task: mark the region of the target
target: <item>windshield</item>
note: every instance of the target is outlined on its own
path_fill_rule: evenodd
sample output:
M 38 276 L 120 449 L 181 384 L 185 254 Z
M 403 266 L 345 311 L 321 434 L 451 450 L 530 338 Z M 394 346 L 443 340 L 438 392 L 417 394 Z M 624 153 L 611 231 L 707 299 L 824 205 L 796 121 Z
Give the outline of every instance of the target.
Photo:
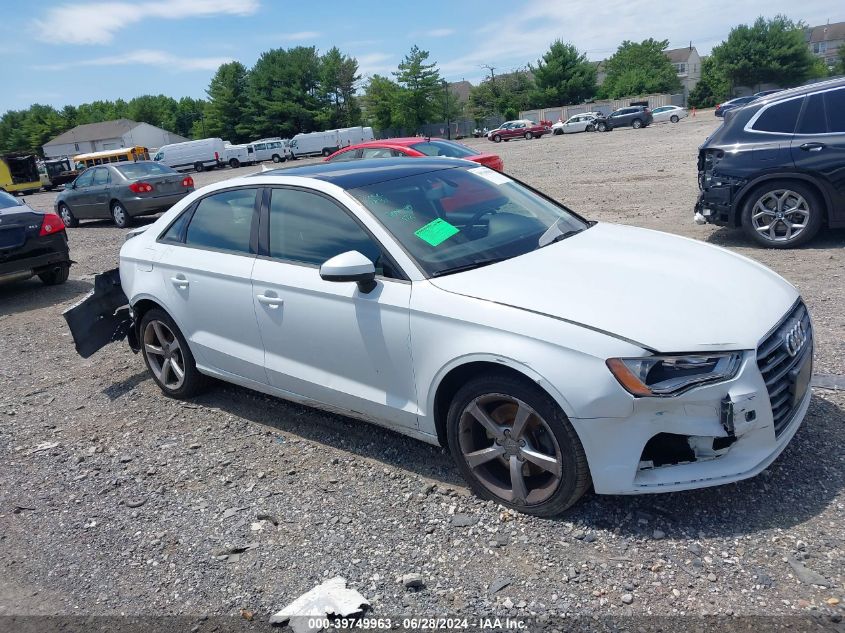
M 459 158 L 470 156 L 478 155 L 478 152 L 462 144 L 439 140 L 430 140 L 432 141 L 417 143 L 410 147 L 428 156 L 435 156 Z
M 563 207 L 548 200 L 506 176 L 485 167 L 460 167 L 455 169 L 440 170 L 372 184 L 350 191 L 397 240 L 428 276 L 435 276 L 481 266 L 522 255 L 587 228 L 587 223 Z
M 119 171 L 129 180 L 152 176 L 177 174 L 178 172 L 166 166 L 156 163 L 142 162 L 136 163 L 120 165 L 114 167 Z

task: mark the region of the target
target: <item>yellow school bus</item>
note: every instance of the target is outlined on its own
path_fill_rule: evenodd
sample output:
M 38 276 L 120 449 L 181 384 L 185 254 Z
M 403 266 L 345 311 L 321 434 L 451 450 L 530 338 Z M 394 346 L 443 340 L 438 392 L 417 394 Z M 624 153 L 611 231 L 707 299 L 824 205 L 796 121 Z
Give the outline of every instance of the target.
M 11 155 L 0 156 L 0 190 L 10 193 L 29 193 L 39 191 L 41 186 L 35 155 L 9 154 Z
M 75 166 L 81 170 L 96 165 L 120 162 L 132 162 L 150 159 L 148 148 L 141 146 L 134 146 L 77 155 L 73 158 Z

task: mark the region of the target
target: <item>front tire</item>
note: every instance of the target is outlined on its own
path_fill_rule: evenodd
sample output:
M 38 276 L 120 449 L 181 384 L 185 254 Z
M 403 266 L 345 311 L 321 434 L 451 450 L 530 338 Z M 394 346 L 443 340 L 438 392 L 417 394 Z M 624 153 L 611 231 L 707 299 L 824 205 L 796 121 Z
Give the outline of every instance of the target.
M 599 132 L 603 132 L 607 131 L 608 127 L 606 123 L 604 122 L 599 122 L 596 127 L 596 128 Z
M 272 157 L 272 161 L 275 163 L 280 163 L 281 161 L 281 159 L 279 155 L 274 154 Z
M 58 213 L 66 227 L 70 228 L 74 228 L 78 226 L 79 222 L 70 209 L 66 204 L 63 203 L 58 206 Z
M 49 286 L 62 284 L 66 282 L 69 277 L 70 265 L 64 264 L 50 271 L 42 272 L 38 276 L 44 284 Z
M 525 513 L 543 517 L 557 516 L 576 502 L 588 489 L 591 481 L 586 456 L 578 436 L 564 413 L 548 394 L 529 382 L 506 374 L 493 374 L 472 379 L 457 392 L 450 406 L 447 419 L 447 434 L 450 451 L 460 471 L 477 495 Z
M 595 130 L 595 126 L 592 124 L 586 125 L 585 132 L 594 132 Z
M 492 140 L 497 143 L 501 142 L 502 138 L 501 136 L 497 134 L 492 137 Z
M 554 130 L 553 134 L 556 135 L 561 135 L 563 134 L 563 130 L 560 128 L 558 128 Z
M 524 138 L 527 140 L 531 140 L 533 137 L 533 133 L 529 131 L 524 134 Z
M 743 230 L 748 237 L 759 246 L 782 249 L 797 247 L 810 241 L 819 231 L 823 223 L 825 208 L 821 198 L 813 189 L 800 182 L 783 180 L 763 183 L 749 193 L 743 206 L 741 220 Z
M 122 229 L 127 228 L 131 225 L 131 217 L 123 206 L 119 201 L 114 201 L 111 206 L 111 213 L 113 221 L 117 227 Z
M 155 308 L 145 313 L 141 321 L 139 332 L 142 353 L 146 365 L 156 383 L 165 395 L 177 399 L 186 399 L 198 394 L 207 387 L 208 379 L 197 370 L 194 358 L 183 335 L 171 317 L 161 309 Z

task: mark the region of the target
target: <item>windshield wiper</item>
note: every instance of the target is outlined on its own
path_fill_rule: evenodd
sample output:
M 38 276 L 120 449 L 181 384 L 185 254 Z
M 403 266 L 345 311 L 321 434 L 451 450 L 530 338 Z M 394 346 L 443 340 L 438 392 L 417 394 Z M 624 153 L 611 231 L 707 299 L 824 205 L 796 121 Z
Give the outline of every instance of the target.
M 584 229 L 578 229 L 576 230 L 571 230 L 558 234 L 551 238 L 546 240 L 545 242 L 541 242 L 537 247 L 540 248 L 561 241 L 579 233 Z
M 432 274 L 432 277 L 436 277 L 470 270 L 497 263 L 511 258 L 509 257 L 494 257 L 496 258 L 479 259 L 467 264 L 452 267 L 437 271 Z

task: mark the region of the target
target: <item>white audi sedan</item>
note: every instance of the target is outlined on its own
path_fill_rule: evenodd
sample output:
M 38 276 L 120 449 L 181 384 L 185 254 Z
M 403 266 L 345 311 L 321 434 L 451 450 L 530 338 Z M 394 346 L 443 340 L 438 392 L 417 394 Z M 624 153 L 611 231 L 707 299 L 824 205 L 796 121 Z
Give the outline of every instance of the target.
M 796 431 L 809 406 L 813 347 L 809 315 L 794 287 L 764 266 L 720 248 L 655 231 L 590 221 L 509 176 L 460 159 L 368 160 L 297 167 L 229 180 L 195 191 L 149 226 L 130 233 L 120 253 L 120 269 L 97 276 L 93 296 L 65 313 L 79 351 L 84 357 L 124 335 L 141 354 L 155 382 L 168 397 L 187 398 L 199 392 L 209 376 L 287 399 L 359 418 L 450 449 L 459 469 L 478 496 L 541 517 L 560 514 L 593 486 L 596 493 L 621 494 L 675 491 L 736 481 L 758 474 L 779 455 Z

